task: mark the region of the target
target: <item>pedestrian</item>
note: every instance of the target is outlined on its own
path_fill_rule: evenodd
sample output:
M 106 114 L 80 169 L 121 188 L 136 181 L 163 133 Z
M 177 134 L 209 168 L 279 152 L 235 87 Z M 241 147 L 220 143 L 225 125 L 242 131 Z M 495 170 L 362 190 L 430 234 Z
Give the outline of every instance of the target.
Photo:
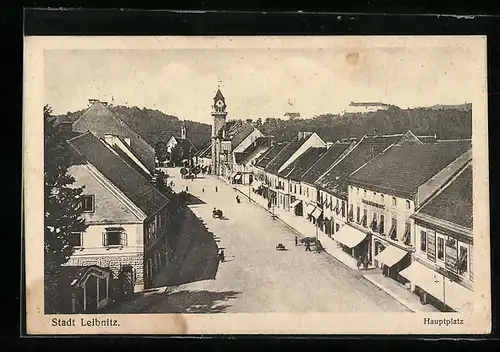
M 357 266 L 358 270 L 359 270 L 362 264 L 361 256 L 358 256 L 357 259 Z
M 310 247 L 310 243 L 308 242 L 307 241 L 305 245 L 306 245 L 305 251 L 312 251 Z
M 217 193 L 218 191 L 218 187 L 216 185 L 215 190 Z
M 363 259 L 363 265 L 365 270 L 369 268 L 368 267 L 369 262 L 367 256 L 365 255 Z
M 204 188 L 202 188 L 202 193 L 204 193 Z
M 186 191 L 187 193 L 188 191 L 188 187 L 187 185 L 185 189 Z
M 296 235 L 295 238 L 295 246 L 298 246 L 298 239 Z

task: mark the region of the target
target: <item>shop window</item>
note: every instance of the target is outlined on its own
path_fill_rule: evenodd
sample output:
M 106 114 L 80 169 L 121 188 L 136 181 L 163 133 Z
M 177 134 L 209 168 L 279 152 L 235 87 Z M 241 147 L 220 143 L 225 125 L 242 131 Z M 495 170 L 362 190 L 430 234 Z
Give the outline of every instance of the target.
M 101 301 L 107 298 L 108 289 L 107 288 L 107 279 L 105 278 L 97 278 L 99 281 L 99 300 L 101 300 Z
M 420 231 L 420 250 L 425 253 L 427 250 L 427 235 L 425 231 Z
M 437 258 L 442 261 L 444 261 L 444 238 L 442 237 L 438 237 L 437 240 Z
M 82 198 L 81 202 L 82 210 L 85 212 L 94 212 L 95 210 L 95 196 L 93 195 L 83 195 Z
M 457 262 L 457 266 L 458 272 L 461 275 L 465 275 L 467 272 L 468 256 L 468 252 L 467 247 L 463 246 L 460 246 L 459 257 Z

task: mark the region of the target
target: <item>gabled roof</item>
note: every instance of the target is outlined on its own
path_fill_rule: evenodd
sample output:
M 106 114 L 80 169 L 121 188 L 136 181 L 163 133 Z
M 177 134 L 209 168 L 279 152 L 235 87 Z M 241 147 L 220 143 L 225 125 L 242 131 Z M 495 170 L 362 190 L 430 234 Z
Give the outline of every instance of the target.
M 471 140 L 451 140 L 449 141 L 438 141 L 434 143 L 407 145 L 395 145 L 369 162 L 348 178 L 351 184 L 402 197 L 412 197 L 417 191 L 418 187 L 435 175 L 464 153 L 471 148 Z
M 220 129 L 218 133 L 218 137 L 224 139 L 222 140 L 231 141 L 231 148 L 234 149 L 246 139 L 255 129 L 255 127 L 248 123 L 240 120 L 235 120 L 233 121 L 229 121 Z
M 265 169 L 268 164 L 287 144 L 283 143 L 277 143 L 265 153 L 258 158 L 256 162 L 255 166 Z
M 98 138 L 103 138 L 105 134 L 109 134 L 121 137 L 130 138 L 131 142 L 131 147 L 144 165 L 153 173 L 155 169 L 155 153 L 154 148 L 149 145 L 145 140 L 114 113 L 110 109 L 100 102 L 96 101 L 78 118 L 72 124 L 73 131 L 83 133 L 90 131 L 95 134 Z
M 279 170 L 292 156 L 310 137 L 310 134 L 308 137 L 293 140 L 286 145 L 269 163 L 266 167 L 265 171 L 275 175 L 277 175 Z
M 383 136 L 365 136 L 341 159 L 327 172 L 315 182 L 315 185 L 340 198 L 347 198 L 347 178 L 349 175 L 385 149 L 400 140 L 403 135 L 399 135 Z
M 259 137 L 253 142 L 243 151 L 239 157 L 240 161 L 236 163 L 244 164 L 248 163 L 257 153 L 267 148 L 270 148 L 272 145 L 273 138 L 269 136 L 263 136 Z
M 298 181 L 301 177 L 304 172 L 311 166 L 328 150 L 324 147 L 312 147 L 307 150 L 289 165 L 278 174 L 279 177 L 287 178 Z
M 312 165 L 308 169 L 304 170 L 304 173 L 300 176 L 298 180 L 306 182 L 312 184 L 333 165 L 333 164 L 347 149 L 351 143 L 349 142 L 336 142 Z
M 439 193 L 420 208 L 418 212 L 428 215 L 434 218 L 440 219 L 463 226 L 470 229 L 473 229 L 473 197 L 472 193 L 473 183 L 472 176 L 473 174 L 472 165 L 469 164 L 462 172 Z
M 104 176 L 111 182 L 148 216 L 152 215 L 162 208 L 168 203 L 168 199 L 155 188 L 151 183 L 108 147 L 91 132 L 88 132 L 68 141 L 69 144 Z

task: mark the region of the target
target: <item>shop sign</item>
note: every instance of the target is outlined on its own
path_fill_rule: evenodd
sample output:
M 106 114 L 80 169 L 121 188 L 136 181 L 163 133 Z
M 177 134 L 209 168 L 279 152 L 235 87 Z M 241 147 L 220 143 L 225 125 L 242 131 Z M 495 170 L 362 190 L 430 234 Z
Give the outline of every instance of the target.
M 380 204 L 369 200 L 363 199 L 362 198 L 362 202 L 365 204 L 376 207 L 381 209 L 385 209 L 385 205 L 384 204 Z

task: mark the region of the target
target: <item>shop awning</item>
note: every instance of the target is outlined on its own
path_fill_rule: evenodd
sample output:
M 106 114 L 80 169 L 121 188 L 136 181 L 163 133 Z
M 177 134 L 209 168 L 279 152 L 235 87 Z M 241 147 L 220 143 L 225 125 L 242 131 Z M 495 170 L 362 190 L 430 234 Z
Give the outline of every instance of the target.
M 401 271 L 399 274 L 407 279 L 444 303 L 456 311 L 470 311 L 472 308 L 473 296 L 473 292 L 459 284 L 450 280 L 439 273 L 417 262 L 413 262 L 409 267 Z
M 289 205 L 291 206 L 289 207 L 294 208 L 302 202 L 302 200 L 296 200 L 294 201 Z
M 353 248 L 363 241 L 366 238 L 367 234 L 360 231 L 356 229 L 351 226 L 346 224 L 334 235 L 334 239 L 350 248 Z
M 310 205 L 307 205 L 306 209 L 306 213 L 310 215 L 316 208 L 316 206 L 312 204 L 308 204 Z
M 384 249 L 381 253 L 374 257 L 374 259 L 390 267 L 394 266 L 397 263 L 403 259 L 403 258 L 408 252 L 391 245 L 390 245 Z
M 317 207 L 316 207 L 311 214 L 311 216 L 317 219 L 322 213 L 322 212 L 321 208 Z

